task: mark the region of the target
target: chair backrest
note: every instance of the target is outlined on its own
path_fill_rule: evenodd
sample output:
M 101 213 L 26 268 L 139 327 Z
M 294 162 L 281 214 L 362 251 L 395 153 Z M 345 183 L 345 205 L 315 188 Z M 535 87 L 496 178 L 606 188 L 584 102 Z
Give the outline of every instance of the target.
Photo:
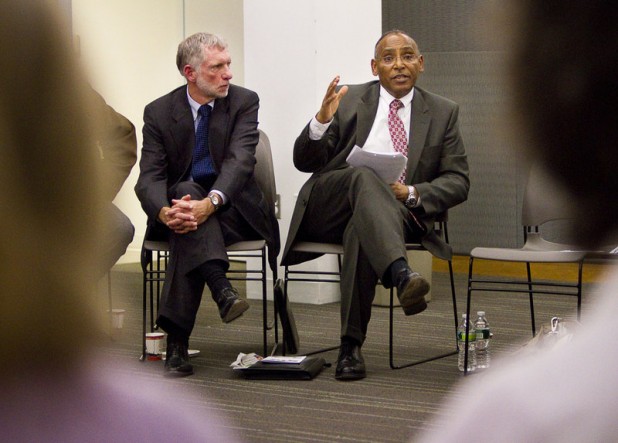
M 270 209 L 275 212 L 276 188 L 271 148 L 268 136 L 261 130 L 259 130 L 259 141 L 256 147 L 256 165 L 254 173 L 255 178 L 269 205 Z
M 573 218 L 572 210 L 573 205 L 569 203 L 566 193 L 554 179 L 549 175 L 545 171 L 540 165 L 533 165 L 530 170 L 524 194 L 522 210 L 522 224 L 525 226 L 539 226 L 547 222 L 557 220 L 567 220 Z

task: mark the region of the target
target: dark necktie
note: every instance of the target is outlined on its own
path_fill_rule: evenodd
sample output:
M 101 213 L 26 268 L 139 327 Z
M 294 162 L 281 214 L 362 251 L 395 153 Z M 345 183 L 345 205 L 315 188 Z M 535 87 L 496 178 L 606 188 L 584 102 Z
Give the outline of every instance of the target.
M 390 102 L 388 118 L 388 127 L 395 151 L 402 153 L 406 158 L 408 155 L 408 141 L 403 122 L 396 112 L 405 105 L 400 100 L 396 99 Z M 405 183 L 406 172 L 405 167 L 399 179 L 399 182 Z
M 215 171 L 208 145 L 208 124 L 211 111 L 211 106 L 205 104 L 200 107 L 198 112 L 201 117 L 196 132 L 196 143 L 193 155 L 192 176 L 194 181 L 198 183 L 202 183 L 210 176 L 215 174 Z

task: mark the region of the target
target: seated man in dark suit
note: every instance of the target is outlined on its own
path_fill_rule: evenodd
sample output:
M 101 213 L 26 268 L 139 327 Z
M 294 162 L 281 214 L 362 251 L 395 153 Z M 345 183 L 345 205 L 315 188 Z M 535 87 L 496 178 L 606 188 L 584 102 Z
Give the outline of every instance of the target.
M 144 113 L 143 142 L 139 179 L 135 189 L 142 206 L 149 218 L 149 232 L 163 229 L 170 238 L 170 258 L 156 324 L 168 333 L 167 344 L 166 374 L 183 376 L 194 373 L 188 358 L 188 340 L 194 326 L 204 287 L 207 283 L 224 322 L 231 322 L 250 308 L 225 277 L 229 264 L 225 246 L 241 240 L 264 238 L 268 242 L 271 266 L 275 266 L 279 247 L 278 226 L 254 177 L 255 151 L 259 139 L 258 118 L 259 98 L 255 92 L 231 84 L 230 58 L 226 43 L 218 36 L 198 32 L 178 44 L 177 66 L 187 83 L 146 106 Z
M 426 307 L 425 295 L 429 290 L 429 284 L 422 276 L 411 270 L 407 262 L 405 241 L 421 242 L 433 254 L 442 258 L 450 258 L 451 250 L 433 231 L 434 221 L 438 215 L 467 199 L 469 184 L 467 159 L 458 126 L 458 105 L 449 100 L 414 86 L 424 67 L 424 60 L 415 41 L 404 32 L 396 30 L 384 34 L 375 45 L 375 57 L 371 62 L 372 72 L 379 80 L 360 85 L 344 86 L 338 89 L 339 76 L 330 83 L 319 111 L 298 137 L 294 147 L 294 163 L 298 170 L 314 173 L 301 189 L 293 216 L 282 261 L 283 265 L 296 264 L 315 257 L 290 250 L 296 240 L 342 243 L 344 250 L 341 278 L 341 344 L 335 376 L 342 381 L 365 378 L 366 370 L 360 349 L 365 339 L 378 279 L 387 288 L 395 286 L 401 305 L 407 315 L 421 313 Z M 372 152 L 400 152 L 407 157 L 407 165 L 398 181 L 386 184 L 368 167 L 349 167 L 346 160 L 355 145 Z
M 95 123 L 95 144 L 97 148 L 103 176 L 103 187 L 102 212 L 104 219 L 101 225 L 102 231 L 98 272 L 97 277 L 102 278 L 124 253 L 133 239 L 134 233 L 134 227 L 130 220 L 113 202 L 136 162 L 137 158 L 137 144 L 135 127 L 128 119 L 108 105 L 98 93 L 92 90 L 88 98 L 92 105 L 90 121 Z

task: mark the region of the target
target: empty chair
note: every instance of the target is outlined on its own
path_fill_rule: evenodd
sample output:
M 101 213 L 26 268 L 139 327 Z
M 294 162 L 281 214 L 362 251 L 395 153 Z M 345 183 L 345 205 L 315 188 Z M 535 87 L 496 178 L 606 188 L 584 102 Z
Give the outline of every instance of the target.
M 524 246 L 519 248 L 475 247 L 470 253 L 466 314 L 470 318 L 471 295 L 475 291 L 483 291 L 517 293 L 525 293 L 529 295 L 532 335 L 536 332 L 533 294 L 547 294 L 571 296 L 577 298 L 577 318 L 580 319 L 582 292 L 582 274 L 584 258 L 587 252 L 573 245 L 557 243 L 544 238 L 540 227 L 547 222 L 560 220 L 567 221 L 571 219 L 571 208 L 561 189 L 539 167 L 531 167 L 524 194 L 521 221 L 524 231 Z M 481 259 L 498 261 L 519 262 L 525 265 L 527 278 L 508 280 L 496 278 L 474 277 L 474 262 Z M 532 277 L 531 263 L 547 263 L 578 264 L 577 282 L 540 280 Z M 467 345 L 465 369 L 467 369 Z

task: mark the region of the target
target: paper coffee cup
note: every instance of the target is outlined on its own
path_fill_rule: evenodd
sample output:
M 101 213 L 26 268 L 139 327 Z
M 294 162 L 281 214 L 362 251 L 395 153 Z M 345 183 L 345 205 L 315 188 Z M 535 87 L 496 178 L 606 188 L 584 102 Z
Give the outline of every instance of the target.
M 124 317 L 126 311 L 123 309 L 112 309 L 111 314 L 111 320 L 112 328 L 115 329 L 120 329 L 123 327 Z
M 149 360 L 157 360 L 161 359 L 162 347 L 162 343 L 165 336 L 164 332 L 153 332 L 149 333 L 146 333 L 146 351 Z

